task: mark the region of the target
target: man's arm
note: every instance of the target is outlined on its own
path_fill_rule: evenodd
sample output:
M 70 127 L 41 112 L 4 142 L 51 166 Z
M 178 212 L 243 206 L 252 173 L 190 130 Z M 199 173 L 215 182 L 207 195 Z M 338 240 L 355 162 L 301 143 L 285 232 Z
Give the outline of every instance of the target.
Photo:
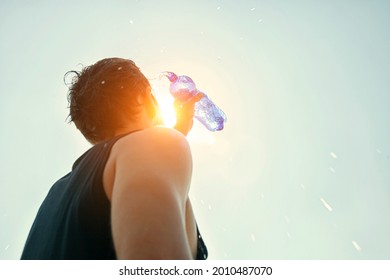
M 114 243 L 118 259 L 192 259 L 186 231 L 185 209 L 191 177 L 192 167 L 192 160 L 188 143 L 183 135 L 171 129 L 165 128 L 152 128 L 136 134 L 139 139 L 135 140 L 132 136 L 121 143 L 121 150 L 116 159 L 115 178 L 111 199 L 112 209 L 112 227 Z M 134 141 L 138 141 L 138 146 L 134 147 Z

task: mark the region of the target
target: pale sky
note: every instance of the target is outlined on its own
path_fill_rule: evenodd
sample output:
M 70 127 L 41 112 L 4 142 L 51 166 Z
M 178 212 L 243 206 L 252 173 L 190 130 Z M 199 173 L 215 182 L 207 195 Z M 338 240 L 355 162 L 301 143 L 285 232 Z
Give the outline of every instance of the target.
M 2 0 L 0 4 L 0 129 L 0 259 L 18 259 L 39 206 L 53 183 L 69 171 L 74 161 L 90 146 L 73 125 L 67 124 L 67 89 L 62 79 L 68 70 L 78 70 L 105 57 L 121 57 L 133 59 L 149 79 L 155 78 L 163 70 L 191 76 L 202 90 L 225 111 L 229 121 L 222 132 L 209 132 L 197 122 L 189 137 L 194 163 L 191 197 L 198 224 L 209 250 L 209 259 L 390 259 L 390 133 L 389 129 L 390 73 L 389 1 L 304 1 L 274 0 L 148 1 L 20 1 Z

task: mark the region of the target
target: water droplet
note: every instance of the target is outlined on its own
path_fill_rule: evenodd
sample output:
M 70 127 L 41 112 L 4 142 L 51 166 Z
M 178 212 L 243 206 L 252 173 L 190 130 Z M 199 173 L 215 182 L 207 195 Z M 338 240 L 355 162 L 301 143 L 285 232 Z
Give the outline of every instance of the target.
M 217 10 L 220 10 L 222 8 L 219 6 L 218 5 Z
M 329 170 L 333 173 L 335 173 L 336 172 L 334 168 L 333 167 L 329 167 Z
M 118 67 L 117 70 L 121 70 L 122 68 L 123 67 Z
M 258 19 L 259 24 L 260 23 L 264 21 L 262 19 Z
M 305 189 L 305 185 L 304 184 L 300 184 L 300 187 L 303 189 Z
M 356 241 L 352 240 L 352 243 L 356 250 L 360 252 L 362 249 L 360 246 Z
M 323 204 L 326 209 L 331 212 L 333 211 L 333 208 L 322 198 L 320 198 L 320 200 Z
M 130 20 L 129 23 L 132 24 L 135 22 L 132 20 Z
M 256 240 L 256 238 L 254 234 L 252 233 L 251 232 L 250 236 L 253 242 L 257 241 Z
M 212 210 L 212 208 L 210 204 L 208 206 L 209 211 L 210 210 Z
M 6 252 L 10 246 L 11 245 L 7 245 L 4 249 Z
M 285 214 L 284 218 L 287 224 L 290 224 L 290 218 L 286 215 Z
M 104 79 L 102 82 L 101 80 L 101 84 L 105 84 L 105 83 Z
M 263 193 L 260 194 L 260 195 L 263 200 L 264 198 L 265 197 Z
M 337 159 L 338 158 L 336 154 L 332 152 L 331 151 L 330 156 L 331 156 L 335 159 Z
M 286 232 L 288 239 L 291 239 L 291 234 L 288 232 Z
M 200 200 L 201 204 L 204 205 L 205 204 L 203 200 Z
M 202 32 L 201 30 L 200 35 L 202 35 L 203 37 L 204 33 L 203 30 Z
M 255 9 L 255 7 L 251 8 L 251 11 L 254 11 Z
M 219 57 L 218 55 L 217 60 L 221 60 L 222 59 L 220 55 Z

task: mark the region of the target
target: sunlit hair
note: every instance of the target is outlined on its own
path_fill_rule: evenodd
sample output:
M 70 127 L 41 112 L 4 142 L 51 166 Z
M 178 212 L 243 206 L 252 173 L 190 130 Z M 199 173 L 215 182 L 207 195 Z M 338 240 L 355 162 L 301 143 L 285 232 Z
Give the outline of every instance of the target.
M 64 79 L 65 81 L 69 75 L 73 75 L 69 84 L 68 100 L 70 112 L 69 115 L 69 121 L 74 123 L 88 141 L 94 144 L 112 137 L 117 129 L 125 126 L 128 121 L 136 120 L 140 105 L 137 100 L 138 95 L 151 94 L 151 88 L 149 82 L 133 61 L 119 58 L 108 58 L 99 61 L 93 65 L 85 67 L 80 71 L 70 71 L 65 74 Z

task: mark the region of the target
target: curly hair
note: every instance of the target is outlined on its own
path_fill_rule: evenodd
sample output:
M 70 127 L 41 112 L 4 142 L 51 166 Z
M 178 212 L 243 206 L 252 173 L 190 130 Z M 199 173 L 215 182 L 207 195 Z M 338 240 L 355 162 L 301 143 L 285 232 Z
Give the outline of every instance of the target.
M 139 111 L 140 105 L 137 101 L 138 95 L 147 94 L 151 94 L 151 88 L 149 82 L 133 61 L 120 58 L 108 58 L 99 61 L 92 65 L 85 67 L 80 71 L 70 71 L 65 74 L 64 79 L 70 74 L 74 75 L 69 86 L 68 99 L 70 112 L 68 116 L 89 142 L 96 143 L 113 137 L 116 130 L 122 127 L 130 120 L 135 120 Z

